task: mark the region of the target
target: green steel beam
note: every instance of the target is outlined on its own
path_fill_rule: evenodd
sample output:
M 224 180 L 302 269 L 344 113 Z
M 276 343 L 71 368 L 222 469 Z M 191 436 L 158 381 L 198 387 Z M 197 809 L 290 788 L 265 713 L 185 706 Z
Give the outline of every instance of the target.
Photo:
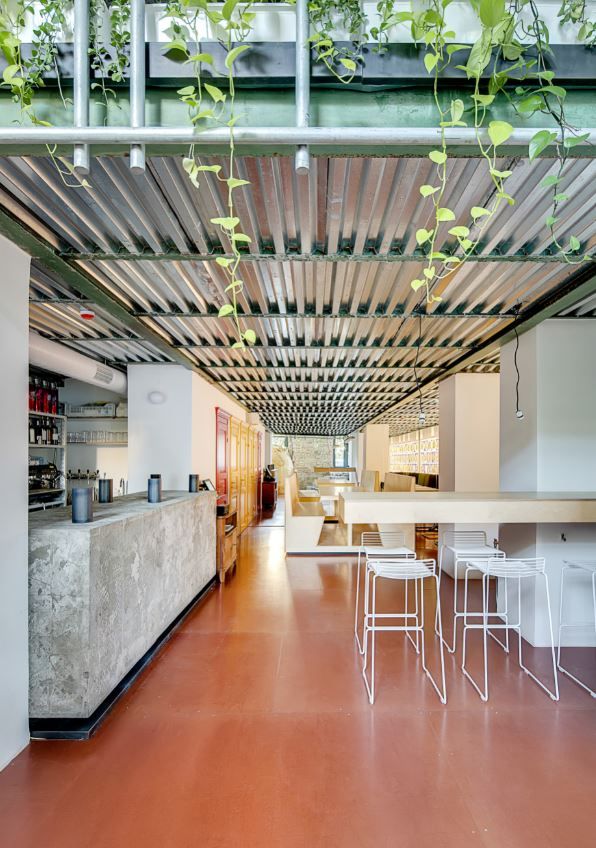
M 396 252 L 381 254 L 371 252 L 355 254 L 349 252 L 329 253 L 294 254 L 290 252 L 281 254 L 262 251 L 258 253 L 242 253 L 242 262 L 274 261 L 279 262 L 343 262 L 356 263 L 360 262 L 387 263 L 420 263 L 426 260 L 426 253 L 403 254 Z M 137 253 L 124 250 L 111 253 L 102 252 L 80 253 L 73 251 L 64 251 L 59 254 L 64 259 L 82 261 L 138 261 L 214 262 L 219 258 L 234 259 L 233 255 L 224 253 L 209 253 L 168 251 L 164 253 Z M 513 254 L 503 254 L 496 252 L 472 255 L 469 261 L 481 263 L 493 262 L 518 263 L 565 263 L 565 259 L 558 252 L 538 254 L 517 253 Z
M 446 378 L 477 362 L 489 353 L 514 339 L 516 335 L 524 333 L 532 329 L 543 321 L 556 316 L 565 310 L 572 307 L 583 299 L 596 293 L 596 263 L 590 263 L 564 283 L 519 314 L 518 318 L 496 332 L 487 340 L 478 344 L 475 350 L 460 357 L 444 368 L 439 368 L 439 373 L 421 380 L 417 389 L 406 396 L 387 412 L 398 411 L 399 407 L 411 401 L 420 389 Z M 377 416 L 372 423 L 383 416 Z
M 89 276 L 56 254 L 54 250 L 28 228 L 5 211 L 0 210 L 0 233 L 17 245 L 38 262 L 41 267 L 56 274 L 62 281 L 90 299 L 138 336 L 152 345 L 170 360 L 200 373 L 211 382 L 214 382 L 203 370 L 180 351 L 172 347 L 163 336 L 150 328 L 145 322 L 134 316 L 116 299 Z
M 436 127 L 437 118 L 431 90 L 415 88 L 386 91 L 355 91 L 345 87 L 328 89 L 313 88 L 311 94 L 311 125 L 325 127 Z M 236 113 L 242 116 L 242 127 L 271 126 L 291 127 L 295 125 L 295 98 L 293 89 L 270 89 L 237 90 Z M 146 92 L 146 125 L 166 127 L 186 126 L 188 122 L 187 110 L 172 89 L 154 87 Z M 566 118 L 570 124 L 579 127 L 596 127 L 596 90 L 592 89 L 569 89 L 566 99 Z M 127 92 L 123 91 L 113 103 L 111 99 L 107 108 L 97 97 L 93 99 L 90 112 L 90 126 L 130 126 L 130 112 Z M 72 106 L 65 107 L 57 91 L 47 88 L 35 97 L 37 116 L 55 126 L 71 126 L 73 122 Z M 547 118 L 541 114 L 522 119 L 504 98 L 491 106 L 491 119 L 506 120 L 516 127 L 548 126 Z M 315 155 L 344 156 L 390 156 L 393 149 L 375 147 L 363 148 L 313 146 L 310 151 Z M 9 92 L 3 90 L 0 94 L 0 126 L 9 126 L 21 120 L 18 106 L 12 102 Z M 0 150 L 1 155 L 48 155 L 47 148 L 37 145 L 12 147 L 4 144 Z M 243 146 L 242 153 L 260 155 L 288 155 L 287 147 L 258 146 Z M 447 85 L 441 88 L 441 96 L 446 107 L 454 97 L 469 97 L 469 89 Z M 93 155 L 107 154 L 128 155 L 128 149 L 116 146 L 92 147 Z M 177 147 L 151 145 L 146 148 L 148 156 L 176 154 Z M 582 145 L 572 149 L 572 155 L 594 157 L 596 152 L 592 147 Z M 453 145 L 449 154 L 456 156 L 479 155 L 472 149 Z M 400 155 L 420 156 L 425 152 L 418 147 L 400 149 Z M 57 150 L 58 155 L 71 155 L 72 147 L 65 145 Z M 225 154 L 229 149 L 225 146 L 208 151 L 213 155 Z M 554 156 L 556 150 L 551 146 L 543 155 Z M 504 146 L 501 153 L 508 156 L 509 150 Z

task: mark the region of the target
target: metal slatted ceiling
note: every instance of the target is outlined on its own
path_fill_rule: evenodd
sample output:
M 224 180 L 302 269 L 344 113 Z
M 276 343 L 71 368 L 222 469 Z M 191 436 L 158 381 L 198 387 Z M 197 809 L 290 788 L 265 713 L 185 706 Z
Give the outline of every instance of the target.
M 167 339 L 278 433 L 349 433 L 408 395 L 415 388 L 414 363 L 420 379 L 436 375 L 512 319 L 506 313 L 519 302 L 524 309 L 568 279 L 576 269 L 542 254 L 551 242 L 543 223 L 549 201 L 548 192 L 536 186 L 555 166 L 549 161 L 508 160 L 501 165 L 514 171 L 508 185 L 520 201 L 513 207 L 503 206 L 483 234 L 483 251 L 503 253 L 503 262 L 471 261 L 440 283 L 443 302 L 421 318 L 401 316 L 419 308 L 420 295 L 410 289 L 410 281 L 421 273 L 422 261 L 383 261 L 395 252 L 415 253 L 415 228 L 429 224 L 430 203 L 422 201 L 418 188 L 432 176 L 428 159 L 314 159 L 309 179 L 295 176 L 292 157 L 239 159 L 239 173 L 253 184 L 239 192 L 238 212 L 242 228 L 251 238 L 251 257 L 240 263 L 245 289 L 240 301 L 246 326 L 255 330 L 260 344 L 251 350 L 230 350 L 234 327 L 214 315 L 225 299 L 224 271 L 211 259 L 180 259 L 176 255 L 230 250 L 209 219 L 224 212 L 223 185 L 207 173 L 198 192 L 191 187 L 177 157 L 151 158 L 145 176 L 133 177 L 124 158 L 94 158 L 89 189 L 66 188 L 50 159 L 0 157 L 0 203 L 59 251 L 68 252 L 73 262 L 148 326 Z M 165 361 L 164 355 L 99 309 L 92 326 L 78 318 L 77 293 L 33 263 L 31 328 L 110 362 Z M 596 241 L 593 184 L 596 162 L 577 159 L 570 164 L 563 186 L 572 199 L 565 205 L 560 237 L 573 232 L 587 247 Z M 482 160 L 451 160 L 452 176 L 444 203 L 454 209 L 459 223 L 466 223 L 470 206 L 487 204 L 491 185 Z M 352 253 L 361 258 L 326 261 L 266 255 L 313 252 Z M 510 261 L 520 250 L 538 257 L 540 261 Z M 204 158 L 203 163 L 225 165 L 224 159 Z M 159 260 L 129 258 L 159 253 Z M 467 313 L 458 317 L 441 316 L 442 311 Z

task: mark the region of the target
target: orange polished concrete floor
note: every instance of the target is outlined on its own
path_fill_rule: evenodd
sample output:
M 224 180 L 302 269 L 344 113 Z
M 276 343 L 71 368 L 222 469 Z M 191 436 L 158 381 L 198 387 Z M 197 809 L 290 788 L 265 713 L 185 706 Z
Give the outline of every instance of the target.
M 0 845 L 4 848 L 300 848 L 465 848 L 476 845 L 497 848 L 592 848 L 596 842 L 593 808 L 596 785 L 596 702 L 569 681 L 561 679 L 561 703 L 555 704 L 494 645 L 490 647 L 492 698 L 485 706 L 462 676 L 457 658 L 447 657 L 449 704 L 443 708 L 420 669 L 419 660 L 400 634 L 379 636 L 377 704 L 371 709 L 365 696 L 352 634 L 355 559 L 284 557 L 280 513 L 243 534 L 238 572 L 223 589 L 212 592 L 184 624 L 90 742 L 35 742 L 0 774 Z

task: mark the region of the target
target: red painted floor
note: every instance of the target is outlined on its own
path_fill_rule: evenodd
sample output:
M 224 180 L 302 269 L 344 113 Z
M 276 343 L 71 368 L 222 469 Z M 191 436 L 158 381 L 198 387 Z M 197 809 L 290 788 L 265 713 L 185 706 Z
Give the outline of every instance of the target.
M 400 634 L 379 636 L 377 704 L 371 709 L 366 698 L 353 641 L 354 558 L 284 558 L 281 513 L 244 533 L 237 573 L 222 589 L 213 592 L 185 623 L 90 743 L 34 743 L 0 775 L 0 846 L 10 848 L 364 848 L 465 848 L 476 845 L 497 848 L 593 848 L 596 838 L 593 807 L 596 784 L 596 702 L 569 681 L 561 680 L 561 703 L 553 704 L 494 644 L 490 647 L 492 698 L 485 706 L 461 674 L 459 658 L 447 658 L 449 704 L 443 708 L 420 669 L 419 660 Z

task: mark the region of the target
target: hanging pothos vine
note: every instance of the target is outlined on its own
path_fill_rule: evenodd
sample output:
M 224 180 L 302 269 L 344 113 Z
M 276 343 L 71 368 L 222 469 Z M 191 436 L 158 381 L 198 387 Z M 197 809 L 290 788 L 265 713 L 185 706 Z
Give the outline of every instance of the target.
M 370 27 L 361 0 L 309 0 L 312 54 L 342 83 L 351 83 L 365 62 L 367 50 L 384 53 L 395 27 L 407 25 L 414 41 L 424 46 L 423 61 L 430 77 L 440 133 L 438 148 L 428 153 L 434 179 L 420 187 L 421 196 L 431 204 L 430 222 L 416 229 L 416 241 L 424 257 L 423 275 L 410 284 L 425 293 L 427 302 L 440 301 L 441 281 L 479 250 L 483 234 L 502 204 L 516 203 L 507 185 L 511 172 L 501 166 L 502 150 L 514 131 L 511 124 L 494 116 L 493 108 L 505 102 L 522 118 L 543 113 L 554 127 L 535 132 L 527 151 L 532 162 L 550 147 L 554 147 L 556 166 L 540 185 L 553 193 L 547 222 L 555 249 L 567 263 L 579 263 L 594 258 L 583 254 L 580 240 L 573 234 L 565 245 L 559 234 L 560 211 L 568 199 L 564 186 L 570 152 L 588 138 L 568 121 L 565 106 L 567 90 L 556 81 L 551 65 L 550 35 L 534 0 L 467 0 L 480 25 L 480 35 L 473 45 L 461 44 L 446 20 L 452 0 L 419 0 L 407 6 L 394 0 L 378 0 L 374 24 Z M 242 327 L 238 301 L 243 285 L 240 275 L 241 251 L 251 240 L 241 229 L 234 196 L 250 182 L 238 175 L 233 132 L 238 119 L 235 107 L 234 64 L 250 46 L 245 43 L 254 22 L 253 0 L 227 0 L 218 4 L 201 0 L 169 0 L 162 14 L 168 23 L 167 55 L 192 68 L 192 82 L 177 92 L 196 131 L 218 125 L 229 128 L 229 152 L 226 166 L 202 164 L 192 144 L 182 164 L 194 188 L 200 189 L 200 178 L 214 179 L 225 185 L 224 213 L 211 219 L 232 254 L 215 259 L 225 274 L 228 302 L 219 309 L 220 317 L 233 319 L 238 347 L 256 343 L 255 331 Z M 72 13 L 73 0 L 0 0 L 0 47 L 6 62 L 1 85 L 9 89 L 24 124 L 49 125 L 35 109 L 35 96 L 49 74 L 56 77 L 59 87 L 58 45 Z M 102 100 L 107 117 L 110 99 L 117 103 L 117 88 L 125 83 L 129 66 L 130 0 L 90 0 L 90 67 L 93 75 L 92 88 Z M 493 186 L 486 206 L 470 208 L 467 222 L 457 224 L 455 212 L 445 204 L 450 174 L 447 129 L 466 126 L 473 128 L 479 152 Z M 562 0 L 558 15 L 561 26 L 571 27 L 578 39 L 590 47 L 596 46 L 596 22 L 589 18 L 587 0 Z M 470 92 L 446 103 L 440 81 L 453 60 L 469 79 Z M 66 184 L 88 188 L 89 184 L 76 175 L 71 164 L 48 148 Z M 22 34 L 34 14 L 38 22 L 33 31 L 31 48 L 25 55 Z M 211 27 L 220 48 L 205 52 L 205 22 Z

